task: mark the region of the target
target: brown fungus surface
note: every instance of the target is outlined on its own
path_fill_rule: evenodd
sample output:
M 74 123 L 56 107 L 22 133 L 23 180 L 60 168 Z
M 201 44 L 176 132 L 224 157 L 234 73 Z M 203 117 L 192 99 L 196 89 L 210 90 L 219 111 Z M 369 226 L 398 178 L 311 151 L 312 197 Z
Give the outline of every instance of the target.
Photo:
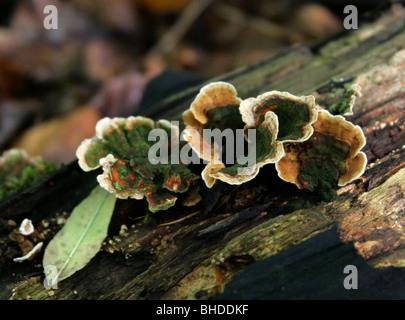
M 336 191 L 337 186 L 342 186 L 356 179 L 362 175 L 368 162 L 365 153 L 360 151 L 365 144 L 365 138 L 362 129 L 358 126 L 346 120 L 341 115 L 334 116 L 325 110 L 319 111 L 318 120 L 313 124 L 314 132 L 312 136 L 306 141 L 301 143 L 289 144 L 285 146 L 285 156 L 276 164 L 276 168 L 280 177 L 284 180 L 295 184 L 301 189 L 312 191 L 318 191 L 325 200 L 332 200 L 336 195 Z
M 146 198 L 148 202 L 150 211 L 154 212 L 167 209 L 175 204 L 179 193 L 186 193 L 198 177 L 194 174 L 183 164 L 170 164 L 169 158 L 164 162 L 152 163 L 149 152 L 152 146 L 157 144 L 153 141 L 149 141 L 149 134 L 154 129 L 162 129 L 166 134 L 167 141 L 159 140 L 161 146 L 170 149 L 171 135 L 177 135 L 173 141 L 178 141 L 178 128 L 173 126 L 166 120 L 159 121 L 155 124 L 151 119 L 139 116 L 125 118 L 105 118 L 100 120 L 96 127 L 96 134 L 93 138 L 84 140 L 76 152 L 81 168 L 86 171 L 97 169 L 101 166 L 104 172 L 96 178 L 101 186 L 108 191 L 115 194 L 119 198 L 125 199 L 129 198 L 140 199 Z M 195 204 L 199 200 L 198 196 L 193 195 L 195 201 L 189 202 Z

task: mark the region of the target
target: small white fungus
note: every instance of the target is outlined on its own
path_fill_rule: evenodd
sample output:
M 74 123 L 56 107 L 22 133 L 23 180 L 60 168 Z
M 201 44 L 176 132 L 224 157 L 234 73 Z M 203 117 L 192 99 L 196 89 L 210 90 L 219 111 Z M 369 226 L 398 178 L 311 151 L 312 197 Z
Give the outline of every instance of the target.
M 19 231 L 22 235 L 27 236 L 33 233 L 34 232 L 34 228 L 31 220 L 27 219 L 24 219 L 21 224 L 19 228 Z

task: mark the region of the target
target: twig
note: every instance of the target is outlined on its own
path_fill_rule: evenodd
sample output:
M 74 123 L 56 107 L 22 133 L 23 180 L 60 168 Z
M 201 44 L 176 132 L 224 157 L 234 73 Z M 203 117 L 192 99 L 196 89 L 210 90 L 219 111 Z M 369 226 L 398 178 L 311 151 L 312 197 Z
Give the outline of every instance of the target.
M 193 216 L 197 215 L 200 211 L 195 211 L 197 212 L 194 212 L 186 216 L 176 220 L 165 223 L 159 224 L 158 227 L 171 225 L 185 220 Z
M 190 27 L 194 22 L 202 13 L 214 0 L 193 0 L 182 13 L 178 20 L 172 27 L 159 41 L 154 47 L 150 50 L 149 55 L 154 56 L 162 56 L 168 54 L 178 43 L 181 39 L 186 33 Z

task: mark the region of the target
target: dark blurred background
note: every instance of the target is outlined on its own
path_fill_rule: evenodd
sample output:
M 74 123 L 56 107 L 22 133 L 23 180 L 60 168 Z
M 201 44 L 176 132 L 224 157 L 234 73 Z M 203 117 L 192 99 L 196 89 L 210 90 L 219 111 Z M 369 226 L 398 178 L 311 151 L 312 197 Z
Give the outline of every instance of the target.
M 309 1 L 287 0 L 60 0 L 1 0 L 0 5 L 0 152 L 13 147 L 25 149 L 30 155 L 42 155 L 45 159 L 66 164 L 75 159 L 75 151 L 82 140 L 93 135 L 96 122 L 102 117 L 126 116 L 138 113 L 146 84 L 166 70 L 178 70 L 168 81 L 173 82 L 195 83 L 265 59 L 294 44 L 313 46 L 344 31 L 343 26 L 343 8 L 349 4 L 357 6 L 360 22 L 366 21 L 389 6 L 390 1 L 374 0 L 354 0 L 350 1 L 328 0 Z M 43 25 L 44 17 L 44 7 L 50 4 L 58 8 L 58 30 L 46 30 Z

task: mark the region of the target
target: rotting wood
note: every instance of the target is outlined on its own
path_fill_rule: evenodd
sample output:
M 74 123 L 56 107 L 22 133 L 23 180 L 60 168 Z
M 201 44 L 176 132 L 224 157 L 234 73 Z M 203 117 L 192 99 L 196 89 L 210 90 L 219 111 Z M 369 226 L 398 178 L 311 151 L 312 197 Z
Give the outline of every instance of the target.
M 361 84 L 363 96 L 357 100 L 353 115 L 347 119 L 361 126 L 366 134 L 367 144 L 364 150 L 368 156 L 369 164 L 363 177 L 340 189 L 338 199 L 331 203 L 315 203 L 311 196 L 278 179 L 274 169 L 270 166 L 265 167 L 254 181 L 237 187 L 221 184 L 212 190 L 205 191 L 203 202 L 196 210 L 201 210 L 201 215 L 189 215 L 197 208 L 187 211 L 176 208 L 152 217 L 152 221 L 147 226 L 140 220 L 133 220 L 135 228 L 129 228 L 125 235 L 118 236 L 118 226 L 111 228 L 110 236 L 100 253 L 85 268 L 59 284 L 59 290 L 45 291 L 41 280 L 21 286 L 14 292 L 13 299 L 159 299 L 185 299 L 206 298 L 217 292 L 218 266 L 225 283 L 250 264 L 292 247 L 311 237 L 337 225 L 342 241 L 353 241 L 360 255 L 374 267 L 388 266 L 405 267 L 403 227 L 405 223 L 404 179 L 405 93 L 405 9 L 397 8 L 395 12 L 390 11 L 376 22 L 361 26 L 359 30 L 342 36 L 312 51 L 304 47 L 295 47 L 263 62 L 215 79 L 228 81 L 235 85 L 241 97 L 246 98 L 270 90 L 284 90 L 296 94 L 318 94 L 317 89 L 324 87 L 334 78 L 352 79 Z M 178 118 L 200 88 L 194 88 L 168 98 L 149 110 L 147 115 L 156 118 Z M 122 213 L 135 217 L 134 211 L 142 211 L 143 205 L 130 201 L 119 205 L 111 223 L 131 222 Z M 158 225 L 188 215 L 187 219 L 168 225 Z M 10 298 L 11 292 L 2 291 L 2 298 Z M 12 284 L 12 279 L 1 286 L 8 289 Z M 47 214 L 55 214 L 56 210 Z

